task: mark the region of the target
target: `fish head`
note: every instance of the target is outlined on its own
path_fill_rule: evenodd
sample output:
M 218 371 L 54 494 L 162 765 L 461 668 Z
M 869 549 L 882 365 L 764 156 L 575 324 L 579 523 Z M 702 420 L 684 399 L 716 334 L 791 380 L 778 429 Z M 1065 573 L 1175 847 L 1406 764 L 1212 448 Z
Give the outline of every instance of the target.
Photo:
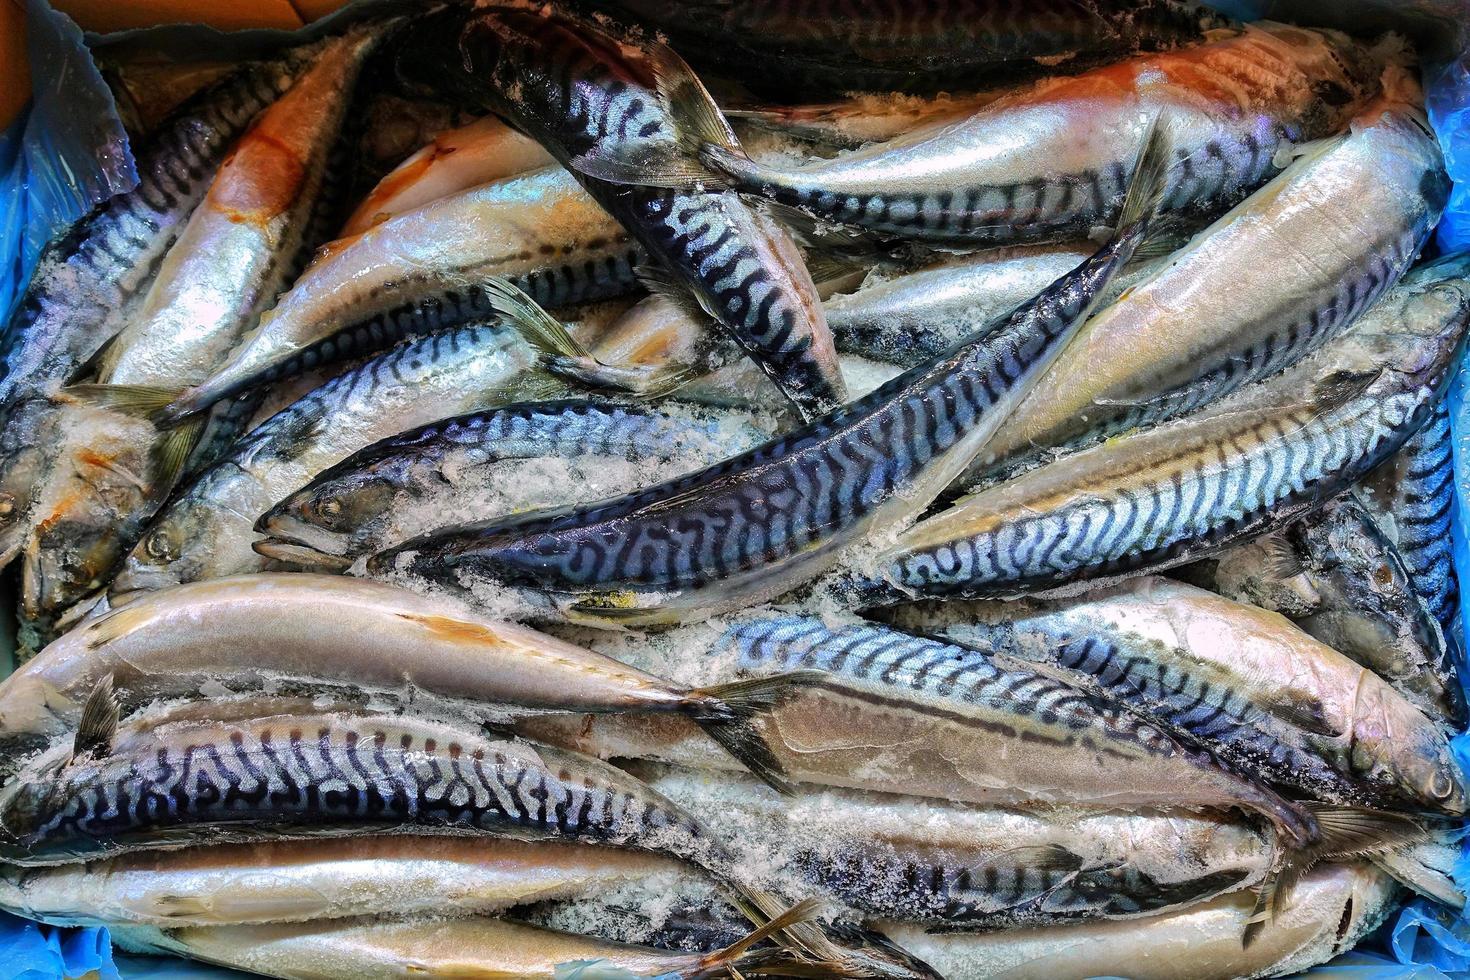
M 1410 802 L 1428 812 L 1463 816 L 1470 807 L 1470 788 L 1449 743 L 1437 725 L 1384 682 L 1365 676 L 1359 691 L 1353 726 L 1350 762 L 1353 771 L 1381 791 Z
M 1470 250 L 1449 255 L 1418 267 L 1404 277 L 1391 305 L 1383 304 L 1366 316 L 1357 332 L 1367 350 L 1367 357 L 1375 363 L 1390 365 L 1402 374 L 1426 384 L 1437 382 L 1460 348 L 1470 316 Z
M 205 504 L 186 498 L 161 513 L 145 531 L 122 565 L 112 584 L 111 595 L 115 597 L 138 591 L 154 590 L 211 577 L 216 535 L 224 529 L 217 510 Z
M 253 546 L 257 552 L 299 563 L 340 566 L 380 545 L 391 526 L 393 508 L 402 488 L 400 483 L 373 469 L 343 471 L 339 475 L 325 474 L 267 511 L 255 525 L 255 530 L 269 537 Z M 289 547 L 290 558 L 283 552 Z

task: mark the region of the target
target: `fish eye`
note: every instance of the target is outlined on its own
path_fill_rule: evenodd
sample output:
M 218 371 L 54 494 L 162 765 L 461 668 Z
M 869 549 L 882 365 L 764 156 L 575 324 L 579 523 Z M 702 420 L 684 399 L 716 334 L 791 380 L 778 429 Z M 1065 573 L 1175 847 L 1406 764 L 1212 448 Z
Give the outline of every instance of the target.
M 330 498 L 320 501 L 314 501 L 306 507 L 308 515 L 316 522 L 330 529 L 336 529 L 338 518 L 342 515 L 343 506 L 340 500 L 336 498 Z
M 1454 790 L 1454 783 L 1445 772 L 1436 772 L 1431 780 L 1430 793 L 1436 800 L 1444 800 L 1451 796 Z
M 165 528 L 157 528 L 146 537 L 144 545 L 144 550 L 148 557 L 158 562 L 173 561 L 179 557 L 177 546 Z
M 1390 567 L 1386 564 L 1379 564 L 1375 569 L 1373 573 L 1373 580 L 1380 586 L 1385 587 L 1391 584 L 1393 580 L 1393 573 Z
M 9 520 L 14 514 L 15 508 L 14 497 L 8 493 L 0 492 L 0 523 Z

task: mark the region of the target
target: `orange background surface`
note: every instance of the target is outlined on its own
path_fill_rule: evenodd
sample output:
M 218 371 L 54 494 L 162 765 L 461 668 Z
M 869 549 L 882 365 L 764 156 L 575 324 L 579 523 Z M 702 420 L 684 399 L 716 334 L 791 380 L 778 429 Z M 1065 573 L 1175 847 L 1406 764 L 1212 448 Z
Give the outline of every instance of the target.
M 84 29 L 103 32 L 177 22 L 205 22 L 223 29 L 254 27 L 296 28 L 337 8 L 346 0 L 51 0 L 53 6 L 69 15 Z M 24 50 L 24 15 L 19 0 L 0 0 L 0 128 L 7 126 L 29 99 L 30 85 Z

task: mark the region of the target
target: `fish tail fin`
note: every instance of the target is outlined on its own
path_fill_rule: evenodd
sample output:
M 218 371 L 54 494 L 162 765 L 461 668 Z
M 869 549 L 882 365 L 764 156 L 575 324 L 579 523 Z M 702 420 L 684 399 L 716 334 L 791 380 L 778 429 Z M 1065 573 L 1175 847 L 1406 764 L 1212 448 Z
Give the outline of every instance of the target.
M 747 953 L 743 965 L 755 972 L 767 972 L 780 976 L 835 978 L 892 978 L 896 980 L 943 980 L 933 969 L 872 930 L 827 925 L 812 920 L 821 906 L 814 899 L 789 909 L 776 896 L 757 890 L 743 888 L 735 903 L 755 923 L 765 929 L 764 934 L 780 945 L 781 950 L 761 953 L 772 958 L 758 960 L 754 951 Z M 780 923 L 776 929 L 765 928 L 772 923 Z
M 570 160 L 573 170 L 610 183 L 683 189 L 697 185 L 716 190 L 726 187 L 726 179 L 720 171 L 708 168 L 701 155 L 709 145 L 744 155 L 737 138 L 707 89 L 686 62 L 667 45 L 655 44 L 651 48 L 649 65 L 657 98 L 665 116 L 673 122 L 674 138 L 650 142 L 634 147 L 596 148 Z
M 789 795 L 792 791 L 784 766 L 776 757 L 756 723 L 761 717 L 768 714 L 788 695 L 799 688 L 810 685 L 823 676 L 819 671 L 798 671 L 768 677 L 738 681 L 689 692 L 687 713 L 708 735 L 755 775 L 781 794 Z
M 526 293 L 508 280 L 492 276 L 483 285 L 491 309 L 507 319 L 528 344 L 541 354 L 548 357 L 591 358 L 590 354 L 567 330 L 564 324 L 551 315 Z
M 787 949 L 769 950 L 752 950 L 766 940 L 781 940 L 782 934 L 799 924 L 811 921 L 820 912 L 821 900 L 813 898 L 805 900 L 759 925 L 738 941 L 703 958 L 692 977 L 739 976 L 738 966 L 744 964 L 769 968 L 779 963 L 788 962 L 801 966 L 808 965 L 803 957 L 796 957 Z M 809 966 L 816 967 L 824 965 L 813 962 Z
M 1370 809 L 1312 802 L 1302 804 L 1315 818 L 1319 828 L 1319 840 L 1312 849 L 1314 858 L 1337 858 L 1360 857 L 1427 840 L 1431 835 L 1422 823 L 1409 815 Z
M 1118 236 L 1140 224 L 1149 222 L 1160 209 L 1167 186 L 1167 179 L 1171 164 L 1172 146 L 1171 127 L 1161 114 L 1154 116 L 1147 127 L 1141 149 L 1129 179 L 1116 227 Z
M 163 427 L 166 411 L 187 393 L 188 388 L 153 385 L 95 384 L 90 383 L 67 386 L 61 390 L 61 397 L 112 410 L 128 415 L 149 420 Z

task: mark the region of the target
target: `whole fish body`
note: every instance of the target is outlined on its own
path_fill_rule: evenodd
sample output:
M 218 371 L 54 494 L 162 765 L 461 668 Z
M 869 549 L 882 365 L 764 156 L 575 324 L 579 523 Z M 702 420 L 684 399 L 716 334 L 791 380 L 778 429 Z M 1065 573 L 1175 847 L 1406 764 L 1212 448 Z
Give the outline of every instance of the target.
M 1453 656 L 1440 626 L 1416 590 L 1413 576 L 1383 527 L 1361 502 L 1361 494 L 1354 488 L 1271 537 L 1230 550 L 1182 573 L 1225 595 L 1285 614 L 1305 631 L 1382 677 L 1432 717 L 1459 731 L 1466 723 L 1466 708 L 1457 656 Z
M 1388 917 L 1398 905 L 1399 890 L 1391 878 L 1366 862 L 1320 865 L 1300 878 L 1276 912 L 1262 924 L 1251 943 L 1241 941 L 1256 910 L 1250 893 L 1234 893 L 1195 907 L 1128 922 L 1096 922 L 970 934 L 935 934 L 915 924 L 884 924 L 884 933 L 929 961 L 950 980 L 1081 980 L 1102 975 L 1128 976 L 1132 980 L 1239 980 L 1243 978 L 1292 976 L 1347 951 Z
M 942 243 L 1006 243 L 1065 235 L 1082 236 L 1114 219 L 1122 199 L 1129 161 L 1136 157 L 1151 117 L 1167 119 L 1179 157 L 1163 201 L 1167 211 L 1208 215 L 1230 206 L 1280 170 L 1283 159 L 1297 144 L 1335 134 L 1378 92 L 1382 60 L 1346 35 L 1267 23 L 1207 44 L 1134 58 L 1073 77 L 1049 80 L 989 103 L 962 123 L 941 119 L 883 143 L 872 144 L 836 158 L 787 169 L 768 166 L 712 142 L 701 151 L 702 160 L 737 186 L 834 221 L 889 235 Z
M 442 331 L 407 343 L 372 358 L 309 393 L 241 438 L 229 454 L 177 491 L 153 521 L 113 582 L 115 593 L 264 570 L 267 560 L 250 549 L 257 536 L 252 527 L 260 514 L 323 470 L 358 450 L 402 429 L 458 413 L 520 401 L 538 356 L 506 322 L 496 321 Z
M 898 622 L 1012 659 L 1060 669 L 1068 679 L 1138 708 L 1198 742 L 1242 772 L 1334 802 L 1385 809 L 1458 814 L 1467 810 L 1465 779 L 1439 726 L 1372 672 L 1292 626 L 1283 617 L 1166 579 L 1141 578 L 1073 600 L 1022 607 L 967 608 L 967 604 L 937 604 L 920 610 L 896 610 Z
M 484 281 L 493 276 L 509 279 L 543 305 L 560 305 L 622 293 L 633 286 L 633 265 L 641 254 L 618 224 L 559 167 L 551 167 L 470 189 L 383 222 L 354 237 L 332 242 L 261 321 L 259 326 L 206 381 L 183 392 L 163 413 L 164 421 L 175 422 L 239 392 L 391 346 L 396 342 L 488 318 L 493 312 Z
M 672 769 L 647 777 L 649 785 L 699 817 L 745 852 L 752 866 L 775 867 L 773 890 L 834 898 L 872 917 L 929 922 L 944 930 L 964 930 L 1099 917 L 1128 918 L 1201 901 L 1260 882 L 1271 866 L 1271 847 L 1263 834 L 1216 814 L 1113 813 L 1064 807 L 1041 809 L 982 808 L 874 794 L 809 790 L 781 797 L 752 779 Z
M 29 514 L 32 489 L 46 472 L 56 417 L 51 397 L 99 347 L 117 332 L 131 307 L 142 297 L 157 266 L 208 189 L 220 159 L 257 113 L 280 96 L 311 63 L 318 46 L 294 49 L 278 59 L 246 65 L 181 105 L 137 156 L 138 186 L 105 202 L 45 250 L 25 294 L 6 325 L 0 362 L 0 554 L 8 563 L 20 546 Z
M 54 925 L 129 924 L 166 928 L 306 921 L 374 915 L 397 916 L 490 914 L 521 905 L 595 893 L 631 879 L 665 880 L 692 873 L 684 864 L 655 854 L 564 842 L 389 835 L 218 845 L 182 850 L 137 852 L 102 861 L 37 868 L 0 868 L 0 908 Z
M 1139 168 L 1144 217 L 1131 221 L 1101 250 L 992 330 L 902 374 L 875 392 L 794 432 L 714 466 L 637 493 L 565 512 L 545 511 L 456 528 L 410 540 L 369 559 L 371 574 L 402 573 L 454 586 L 470 577 L 511 587 L 543 615 L 631 625 L 717 614 L 769 598 L 814 577 L 838 558 L 840 550 L 921 510 L 969 463 L 1027 385 L 1048 364 L 1091 309 L 1098 294 L 1128 259 L 1148 229 L 1147 212 L 1166 151 L 1162 139 L 1154 139 Z
M 771 431 L 748 414 L 669 403 L 657 407 L 566 401 L 517 405 L 434 422 L 375 443 L 330 468 L 264 514 L 256 528 L 271 537 L 255 548 L 303 564 L 343 567 L 414 536 L 462 520 L 484 519 L 491 514 L 581 502 L 635 489 L 722 459 L 768 438 Z M 517 461 L 563 461 L 577 467 L 558 478 L 531 467 L 521 474 L 512 464 Z
M 1448 406 L 1441 402 L 1420 431 L 1398 453 L 1366 479 L 1362 485 L 1361 498 L 1393 542 L 1406 565 L 1417 593 L 1440 625 L 1445 637 L 1458 647 L 1463 647 L 1463 631 L 1459 611 L 1459 588 L 1452 558 L 1450 527 L 1454 495 L 1452 445 Z
M 728 73 L 760 90 L 774 90 L 786 98 L 792 92 L 906 89 L 917 85 L 931 87 L 1044 66 L 1051 71 L 1075 61 L 1083 64 L 1144 49 L 1165 48 L 1197 40 L 1207 31 L 1230 23 L 1224 18 L 1194 4 L 1157 0 L 1135 4 L 1089 0 L 1083 3 L 1050 1 L 1000 4 L 970 0 L 927 0 L 902 9 L 874 1 L 794 4 L 781 0 L 734 4 L 705 0 L 672 6 L 648 0 L 591 0 L 586 5 L 615 15 L 629 16 L 667 33 L 677 48 L 718 73 Z
M 1019 468 L 1055 448 L 1079 445 L 1192 410 L 1250 382 L 1282 370 L 1347 327 L 1407 270 L 1445 205 L 1447 187 L 1442 155 L 1421 114 L 1421 98 L 1414 83 L 1397 77 L 1382 97 L 1358 115 L 1345 139 L 1312 148 L 1277 177 L 1208 228 L 1128 296 L 1098 313 L 999 433 L 975 468 Z
M 648 977 L 698 980 L 759 974 L 763 968 L 778 972 L 795 958 L 783 951 L 767 949 L 688 953 L 615 942 L 500 919 L 478 918 L 443 920 L 429 917 L 403 920 L 369 918 L 289 924 L 117 930 L 119 945 L 138 952 L 171 954 L 290 980 L 331 980 L 338 977 L 387 978 L 403 976 L 406 969 L 419 976 L 472 977 L 478 980 L 564 980 L 581 977 L 614 980 Z M 824 976 L 852 975 L 829 971 Z M 795 959 L 810 971 L 811 964 Z
M 341 229 L 341 238 L 357 235 L 393 216 L 418 209 L 444 197 L 484 184 L 546 167 L 555 162 L 539 144 L 515 130 L 495 116 L 487 116 L 461 127 L 437 134 L 432 141 L 409 156 L 383 178 L 361 202 Z
M 684 691 L 601 654 L 515 624 L 492 620 L 446 598 L 430 598 L 374 581 L 304 574 L 264 574 L 200 582 L 150 594 L 76 627 L 0 683 L 0 772 L 14 772 L 27 754 L 48 745 L 78 725 L 86 702 L 100 682 L 109 684 L 123 713 L 163 700 L 210 698 L 216 703 L 269 694 L 281 687 L 308 696 L 355 703 L 432 707 L 443 714 L 485 720 L 546 711 L 684 711 L 718 725 L 737 717 L 715 692 Z
M 726 846 L 693 818 L 634 778 L 597 760 L 529 743 L 491 740 L 452 726 L 405 716 L 329 714 L 294 713 L 228 722 L 172 722 L 138 731 L 88 733 L 93 750 L 38 770 L 0 793 L 0 854 L 17 865 L 63 864 L 103 856 L 195 844 L 356 835 L 369 831 L 566 840 L 661 853 L 704 869 L 767 919 L 775 919 L 786 910 L 778 899 L 747 883 Z M 784 942 L 823 962 L 838 976 L 849 963 L 870 969 L 889 965 L 863 949 L 838 948 L 815 923 L 798 922 L 783 930 Z M 917 976 L 900 965 L 877 976 Z
M 138 308 L 99 356 L 96 380 L 105 385 L 169 387 L 181 377 L 203 379 L 227 353 L 297 270 L 313 212 L 332 197 L 327 169 L 362 65 L 383 34 L 371 25 L 331 41 L 294 85 L 258 117 L 235 145 L 163 262 Z M 34 524 L 24 548 L 21 606 L 29 619 L 50 619 L 101 587 L 170 490 L 186 460 L 181 449 L 165 450 L 152 423 L 84 403 L 63 408 L 61 445 L 51 449 L 58 461 L 34 492 Z
M 678 57 L 662 46 L 618 41 L 600 26 L 559 12 L 489 7 L 468 14 L 456 10 L 415 21 L 416 35 L 406 43 L 397 63 L 404 77 L 506 116 L 565 164 L 588 155 L 644 154 L 658 149 L 678 154 L 681 131 L 692 123 L 674 118 L 658 85 L 676 85 L 700 98 L 707 116 L 718 118 L 718 112 Z M 648 255 L 698 301 L 809 419 L 845 401 L 829 334 L 805 263 L 787 231 L 728 191 L 621 186 L 578 173 L 585 188 L 643 247 Z M 463 56 L 445 57 L 446 48 Z
M 1271 819 L 1287 842 L 1317 835 L 1317 819 L 1254 780 L 1232 773 L 1112 698 L 1096 694 L 1031 664 L 861 621 L 830 625 L 813 615 L 755 611 L 727 622 L 690 625 L 652 640 L 592 645 L 615 658 L 696 686 L 723 683 L 735 676 L 754 676 L 781 687 L 753 717 L 771 758 L 743 760 L 751 770 L 776 785 L 806 784 L 943 800 L 958 804 L 1123 807 L 1242 808 Z M 605 758 L 644 760 L 698 769 L 734 769 L 725 752 L 681 718 L 550 716 L 517 723 L 516 730 L 531 738 Z M 691 649 L 702 654 L 697 666 L 688 662 Z
M 908 597 L 1001 597 L 1070 589 L 1184 563 L 1235 542 L 1271 532 L 1340 491 L 1394 452 L 1424 422 L 1437 400 L 1447 369 L 1461 345 L 1470 308 L 1470 255 L 1448 256 L 1417 269 L 1341 337 L 1284 373 L 1222 399 L 1194 415 L 1109 440 L 975 493 L 905 531 L 891 547 L 864 562 L 840 588 L 861 603 L 881 603 Z

